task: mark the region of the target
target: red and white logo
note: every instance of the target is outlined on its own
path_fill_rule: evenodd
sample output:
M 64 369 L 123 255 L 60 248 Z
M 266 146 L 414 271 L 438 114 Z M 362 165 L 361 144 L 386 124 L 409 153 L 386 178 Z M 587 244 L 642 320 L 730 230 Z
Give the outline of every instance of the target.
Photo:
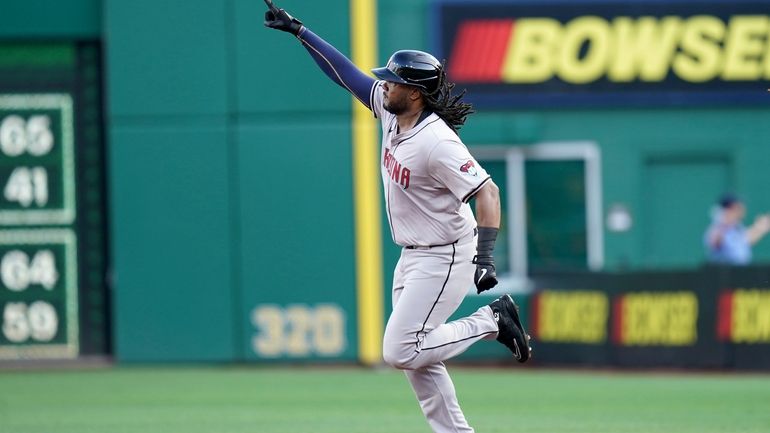
M 468 160 L 467 162 L 460 167 L 460 171 L 475 177 L 478 174 L 473 161 L 472 160 Z

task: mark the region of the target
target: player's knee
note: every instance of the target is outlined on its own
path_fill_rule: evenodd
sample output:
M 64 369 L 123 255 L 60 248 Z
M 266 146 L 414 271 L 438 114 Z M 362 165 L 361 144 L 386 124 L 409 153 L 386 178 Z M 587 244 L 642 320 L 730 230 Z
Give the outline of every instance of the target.
M 395 345 L 387 344 L 387 342 L 383 344 L 383 359 L 385 363 L 395 368 L 399 368 L 401 359 L 399 351 Z
M 383 345 L 383 358 L 385 363 L 395 368 L 403 370 L 412 369 L 411 364 L 411 360 L 404 348 L 402 344 L 390 344 L 386 341 Z

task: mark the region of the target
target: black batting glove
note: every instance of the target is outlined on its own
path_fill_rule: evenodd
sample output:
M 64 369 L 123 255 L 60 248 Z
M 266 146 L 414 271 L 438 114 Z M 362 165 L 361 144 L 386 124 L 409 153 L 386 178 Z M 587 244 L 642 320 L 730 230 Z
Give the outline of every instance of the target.
M 472 263 L 477 264 L 474 279 L 474 283 L 477 289 L 477 293 L 479 294 L 496 286 L 498 282 L 495 270 L 495 265 L 494 258 L 492 253 L 494 248 L 498 229 L 489 227 L 479 227 L 478 231 L 477 248 L 477 254 L 473 259 Z
M 477 289 L 477 293 L 479 294 L 496 286 L 498 283 L 495 270 L 494 258 L 491 256 L 483 256 L 475 255 L 472 262 L 477 265 L 474 277 L 474 282 Z
M 265 12 L 265 18 L 264 25 L 267 27 L 287 32 L 296 36 L 299 34 L 303 26 L 302 22 L 292 16 L 283 9 L 279 9 L 273 4 L 271 0 L 264 0 L 270 10 Z

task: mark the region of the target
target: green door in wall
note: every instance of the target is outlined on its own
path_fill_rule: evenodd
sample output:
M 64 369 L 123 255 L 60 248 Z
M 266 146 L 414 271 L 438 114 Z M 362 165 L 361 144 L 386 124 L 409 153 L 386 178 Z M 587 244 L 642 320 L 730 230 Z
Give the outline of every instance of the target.
M 702 240 L 703 234 L 711 219 L 711 210 L 719 195 L 730 188 L 730 160 L 717 156 L 692 157 L 685 158 L 669 157 L 648 159 L 645 164 L 643 179 L 643 200 L 640 214 L 641 218 L 643 263 L 646 267 L 693 267 L 702 264 L 705 256 Z
M 529 269 L 534 272 L 553 271 L 568 269 L 586 269 L 588 260 L 587 239 L 585 161 L 574 159 L 562 160 L 531 160 L 525 162 L 525 187 L 527 215 L 527 248 Z

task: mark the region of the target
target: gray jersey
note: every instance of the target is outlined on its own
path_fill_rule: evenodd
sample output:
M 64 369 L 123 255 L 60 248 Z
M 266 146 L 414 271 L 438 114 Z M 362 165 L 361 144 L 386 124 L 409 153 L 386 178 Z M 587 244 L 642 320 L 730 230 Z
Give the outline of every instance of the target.
M 383 108 L 383 83 L 379 81 L 372 87 L 371 106 L 375 116 L 381 120 L 383 134 L 381 156 L 381 170 L 388 218 L 394 242 L 401 246 L 418 246 L 441 245 L 454 242 L 472 231 L 476 223 L 468 202 L 491 178 L 472 156 L 455 132 L 440 118 L 434 113 L 425 118 L 409 131 L 398 133 L 397 117 Z

